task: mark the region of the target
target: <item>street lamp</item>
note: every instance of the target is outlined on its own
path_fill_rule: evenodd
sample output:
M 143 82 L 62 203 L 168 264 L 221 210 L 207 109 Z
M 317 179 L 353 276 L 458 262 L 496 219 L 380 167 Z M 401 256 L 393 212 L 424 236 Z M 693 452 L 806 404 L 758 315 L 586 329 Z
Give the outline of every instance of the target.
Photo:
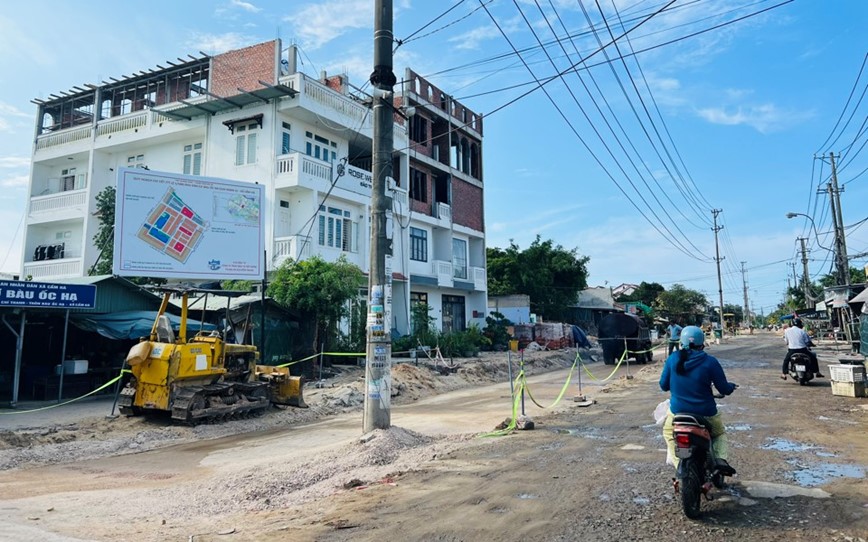
M 808 219 L 811 223 L 812 228 L 815 234 L 815 238 L 818 246 L 823 249 L 831 252 L 835 250 L 824 246 L 819 242 L 819 233 L 817 229 L 816 225 L 812 217 L 806 214 L 793 212 L 789 212 L 785 215 L 789 220 L 798 216 L 802 216 Z

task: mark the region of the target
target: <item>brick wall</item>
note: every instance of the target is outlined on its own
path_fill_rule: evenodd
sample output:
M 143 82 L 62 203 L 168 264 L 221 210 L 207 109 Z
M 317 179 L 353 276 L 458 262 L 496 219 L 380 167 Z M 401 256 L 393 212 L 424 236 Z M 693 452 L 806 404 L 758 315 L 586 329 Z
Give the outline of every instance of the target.
M 279 40 L 275 40 L 217 55 L 212 58 L 211 81 L 211 92 L 222 97 L 231 97 L 239 94 L 238 88 L 253 90 L 261 88 L 260 80 L 272 84 L 277 83 L 278 69 L 278 56 Z
M 479 231 L 484 231 L 483 208 L 482 189 L 454 177 L 452 179 L 452 212 L 453 222 L 473 229 Z

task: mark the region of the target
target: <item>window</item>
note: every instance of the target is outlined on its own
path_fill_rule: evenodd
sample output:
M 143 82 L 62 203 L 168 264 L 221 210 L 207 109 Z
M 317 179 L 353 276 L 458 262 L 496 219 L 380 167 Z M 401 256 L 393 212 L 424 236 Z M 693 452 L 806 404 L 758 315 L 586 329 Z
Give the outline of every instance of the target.
M 61 174 L 59 187 L 59 191 L 79 190 L 86 187 L 86 177 L 84 173 L 77 173 L 75 168 L 67 168 L 61 170 Z
M 411 168 L 410 173 L 411 180 L 410 187 L 410 198 L 423 202 L 427 202 L 427 176 L 424 172 Z
M 142 154 L 132 156 L 128 156 L 127 161 L 127 167 L 146 168 L 144 161 L 144 155 Z
M 410 227 L 410 260 L 427 262 L 427 232 L 426 230 L 413 227 Z
M 202 151 L 202 143 L 184 145 L 183 150 L 183 174 L 190 175 L 201 175 Z
M 410 130 L 410 139 L 424 146 L 428 146 L 428 120 L 425 118 L 418 115 L 415 115 L 410 118 L 409 124 Z
M 306 142 L 305 153 L 309 156 L 328 162 L 332 162 L 336 160 L 337 150 L 337 143 L 321 136 L 308 131 L 306 133 Z
M 319 227 L 318 238 L 319 245 L 354 253 L 358 252 L 358 223 L 351 220 L 351 211 L 333 207 L 321 206 L 318 216 L 318 223 Z
M 467 268 L 466 241 L 461 239 L 453 239 L 452 243 L 453 249 L 453 278 L 467 279 Z
M 282 121 L 281 144 L 280 154 L 283 155 L 289 154 L 291 151 L 291 124 Z
M 256 162 L 256 147 L 257 135 L 256 131 L 261 125 L 257 122 L 246 124 L 240 124 L 235 126 L 234 131 L 236 135 L 236 150 L 235 165 L 238 166 L 248 164 L 252 164 Z

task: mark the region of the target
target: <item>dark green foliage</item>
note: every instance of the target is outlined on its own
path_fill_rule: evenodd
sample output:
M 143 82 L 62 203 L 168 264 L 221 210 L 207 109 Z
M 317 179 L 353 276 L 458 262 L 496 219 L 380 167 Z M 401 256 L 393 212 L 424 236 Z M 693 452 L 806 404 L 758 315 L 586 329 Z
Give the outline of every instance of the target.
M 313 319 L 316 323 L 316 332 L 311 346 L 313 351 L 318 351 L 321 343 L 335 348 L 339 335 L 338 326 L 341 319 L 350 315 L 350 302 L 359 296 L 359 290 L 364 284 L 364 276 L 360 269 L 346 260 L 343 256 L 334 263 L 327 262 L 317 255 L 306 260 L 296 262 L 292 260 L 287 261 L 278 268 L 267 292 L 276 302 L 301 312 L 305 317 Z
M 707 313 L 709 303 L 707 299 L 702 293 L 687 288 L 680 284 L 675 284 L 668 290 L 661 292 L 658 296 L 654 307 L 667 317 L 679 321 L 684 325 L 695 324 L 701 322 L 702 316 Z
M 507 249 L 487 248 L 487 266 L 489 295 L 527 294 L 530 298 L 531 311 L 553 321 L 566 319 L 569 307 L 575 304 L 579 292 L 586 287 L 588 257 L 579 257 L 577 249 L 567 250 L 550 240 L 541 241 L 539 234 L 532 244 L 525 250 L 520 250 L 519 246 L 512 241 Z
M 114 186 L 108 186 L 97 194 L 95 215 L 99 221 L 97 232 L 93 239 L 94 244 L 100 251 L 98 258 L 89 271 L 89 276 L 112 274 L 113 247 L 114 237 L 116 190 Z
M 483 330 L 483 334 L 490 342 L 490 347 L 494 350 L 501 350 L 507 348 L 510 337 L 507 331 L 507 327 L 512 325 L 512 322 L 505 318 L 504 315 L 498 312 L 493 312 L 491 315 L 486 317 L 486 325 Z

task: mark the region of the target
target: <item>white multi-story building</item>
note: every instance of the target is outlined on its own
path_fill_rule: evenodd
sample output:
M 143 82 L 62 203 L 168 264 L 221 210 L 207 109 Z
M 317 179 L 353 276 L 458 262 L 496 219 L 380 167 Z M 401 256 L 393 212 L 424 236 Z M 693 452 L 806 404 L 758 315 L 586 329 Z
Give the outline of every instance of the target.
M 312 78 L 295 70 L 295 48 L 282 49 L 280 39 L 212 56 L 191 56 L 121 78 L 73 89 L 35 102 L 38 107 L 21 274 L 43 282 L 86 275 L 101 256 L 93 241 L 100 222 L 95 214 L 97 194 L 115 182 L 119 167 L 133 167 L 261 183 L 266 188 L 265 222 L 268 271 L 272 271 L 288 258 L 303 259 L 317 253 L 330 262 L 342 255 L 367 273 L 368 265 L 371 182 L 372 116 L 369 102 L 351 93 L 346 76 Z M 463 330 L 470 322 L 483 323 L 486 310 L 486 283 L 481 154 L 482 119 L 408 69 L 403 89 L 395 95 L 396 115 L 392 195 L 394 218 L 392 327 L 403 333 L 409 332 L 411 302 L 427 302 L 441 330 Z

